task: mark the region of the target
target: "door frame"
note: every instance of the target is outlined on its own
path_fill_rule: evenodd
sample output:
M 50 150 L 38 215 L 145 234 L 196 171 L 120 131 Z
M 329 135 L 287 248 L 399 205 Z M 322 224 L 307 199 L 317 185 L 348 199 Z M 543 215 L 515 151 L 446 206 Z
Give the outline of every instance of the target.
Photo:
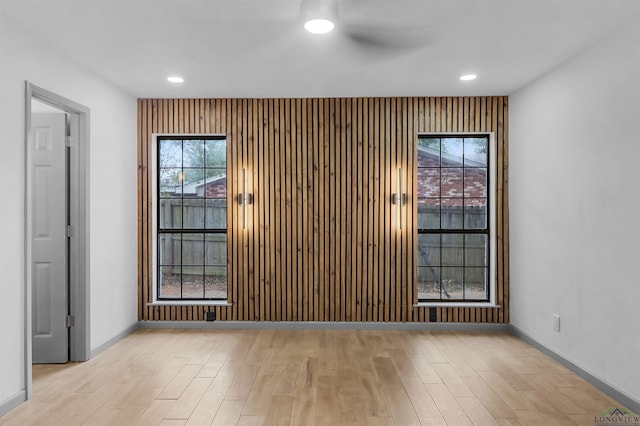
M 89 164 L 90 108 L 25 81 L 25 250 L 25 323 L 25 383 L 26 397 L 30 399 L 32 392 L 32 246 L 31 240 L 33 233 L 32 225 L 33 213 L 31 202 L 32 192 L 32 163 L 31 101 L 35 99 L 69 114 L 71 126 L 71 152 L 69 160 L 69 204 L 70 221 L 73 228 L 73 235 L 69 242 L 69 301 L 70 313 L 74 318 L 74 325 L 70 327 L 69 340 L 69 361 L 87 361 L 90 357 L 90 322 L 89 213 Z

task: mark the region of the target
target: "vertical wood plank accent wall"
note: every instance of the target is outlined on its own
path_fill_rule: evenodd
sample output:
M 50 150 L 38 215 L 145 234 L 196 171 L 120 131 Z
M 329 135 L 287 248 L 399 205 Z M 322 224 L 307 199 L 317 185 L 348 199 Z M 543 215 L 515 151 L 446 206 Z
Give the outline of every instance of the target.
M 315 321 L 458 322 L 507 323 L 509 319 L 508 196 L 508 97 L 406 97 L 392 98 L 234 99 L 138 99 L 138 168 L 139 320 L 204 320 L 207 312 L 215 309 L 218 320 L 279 321 Z M 417 134 L 424 132 L 494 132 L 497 144 L 497 265 L 496 301 L 500 308 L 435 308 L 435 319 L 430 314 L 430 308 L 416 308 L 417 290 L 414 281 L 416 239 L 412 228 L 417 227 L 417 206 L 412 200 L 415 187 Z M 227 134 L 228 146 L 228 299 L 232 306 L 152 306 L 152 217 L 151 146 L 153 133 Z M 397 230 L 397 212 L 390 201 L 399 167 L 409 198 L 408 208 L 401 209 L 403 230 Z M 255 202 L 248 207 L 247 230 L 242 229 L 241 209 L 235 201 L 244 167 Z

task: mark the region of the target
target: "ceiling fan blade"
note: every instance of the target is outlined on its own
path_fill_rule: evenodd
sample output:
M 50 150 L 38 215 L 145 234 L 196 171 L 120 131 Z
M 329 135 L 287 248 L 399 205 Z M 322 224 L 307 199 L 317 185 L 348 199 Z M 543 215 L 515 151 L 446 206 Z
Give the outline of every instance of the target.
M 370 27 L 346 25 L 340 29 L 344 34 L 353 41 L 366 47 L 374 47 L 392 49 L 415 49 L 425 47 L 430 43 L 431 37 L 428 28 L 422 27 L 414 27 L 378 28 Z

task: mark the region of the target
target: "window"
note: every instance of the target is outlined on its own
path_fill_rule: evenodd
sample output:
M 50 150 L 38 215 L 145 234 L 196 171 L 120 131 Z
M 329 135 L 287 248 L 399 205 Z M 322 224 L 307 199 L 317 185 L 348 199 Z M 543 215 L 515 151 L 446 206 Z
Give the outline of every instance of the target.
M 418 245 L 417 261 L 418 302 L 491 302 L 491 284 L 493 275 L 490 267 L 493 230 L 491 202 L 491 138 L 487 135 L 423 136 L 418 137 L 417 161 Z
M 191 137 L 158 136 L 156 140 L 156 207 L 156 290 L 156 299 L 160 301 L 167 300 L 227 300 L 227 181 L 226 140 L 222 137 Z

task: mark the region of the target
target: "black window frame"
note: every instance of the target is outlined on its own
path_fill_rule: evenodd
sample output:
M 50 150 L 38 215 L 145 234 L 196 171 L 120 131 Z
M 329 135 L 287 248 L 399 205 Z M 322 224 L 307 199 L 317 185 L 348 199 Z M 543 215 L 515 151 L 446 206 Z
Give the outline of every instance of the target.
M 156 264 L 155 270 L 156 278 L 155 289 L 156 295 L 155 299 L 159 302 L 217 302 L 226 301 L 228 297 L 228 273 L 229 269 L 228 250 L 229 204 L 228 181 L 229 172 L 228 155 L 228 139 L 226 135 L 173 135 L 165 134 L 156 136 L 155 145 L 155 167 L 157 172 L 155 178 L 155 196 L 156 200 L 155 217 L 155 240 L 156 248 L 155 252 Z M 225 167 L 207 167 L 205 158 L 205 164 L 202 168 L 206 177 L 206 169 L 224 169 L 227 182 L 225 202 L 227 210 L 224 228 L 206 228 L 206 203 L 207 197 L 203 198 L 205 209 L 205 220 L 202 228 L 163 228 L 161 218 L 161 174 L 160 158 L 161 152 L 160 145 L 163 140 L 178 141 L 203 141 L 205 145 L 208 140 L 225 140 Z M 181 297 L 170 297 L 162 296 L 161 289 L 161 268 L 168 265 L 162 265 L 160 261 L 161 240 L 162 235 L 173 234 L 188 235 L 202 234 L 206 242 L 206 235 L 226 235 L 225 254 L 226 264 L 214 266 L 225 266 L 227 280 L 225 297 L 206 297 L 206 287 L 204 283 L 204 269 L 207 265 L 203 261 L 203 265 L 189 265 L 191 266 L 203 266 L 203 297 L 199 298 L 193 297 L 182 297 L 183 291 L 182 277 L 180 288 Z M 180 252 L 181 259 L 180 268 L 184 267 L 181 249 Z M 184 169 L 190 169 L 183 164 L 180 168 L 184 174 Z M 180 200 L 185 200 L 184 191 L 180 196 Z M 221 198 L 209 198 L 218 200 Z
M 485 298 L 464 298 L 465 288 L 463 284 L 463 298 L 443 298 L 443 289 L 442 276 L 440 276 L 440 298 L 421 298 L 418 290 L 417 297 L 418 303 L 455 304 L 464 304 L 487 303 L 492 302 L 493 292 L 495 291 L 492 280 L 492 260 L 493 228 L 494 222 L 492 218 L 493 212 L 492 208 L 493 194 L 491 190 L 492 186 L 492 169 L 493 165 L 491 156 L 492 148 L 492 138 L 490 133 L 453 133 L 449 134 L 435 133 L 418 133 L 416 141 L 417 145 L 420 139 L 440 139 L 440 150 L 442 150 L 442 139 L 475 139 L 482 138 L 486 139 L 486 167 L 479 168 L 486 170 L 486 220 L 484 228 L 465 229 L 464 206 L 464 199 L 474 197 L 464 197 L 464 184 L 463 182 L 462 197 L 463 203 L 461 228 L 442 228 L 442 212 L 440 216 L 440 228 L 421 228 L 418 220 L 416 242 L 418 249 L 416 256 L 420 256 L 420 235 L 440 235 L 440 253 L 443 246 L 442 235 L 462 235 L 464 242 L 466 235 L 486 235 L 486 241 L 485 249 L 486 261 L 484 278 L 485 284 Z M 420 169 L 436 168 L 442 171 L 442 157 L 439 167 L 420 167 L 416 156 L 416 192 L 420 186 L 419 173 Z M 442 209 L 442 199 L 448 197 L 442 197 L 442 174 L 440 174 L 439 185 L 439 197 L 434 197 L 440 201 L 440 209 Z M 418 269 L 426 267 L 420 265 L 416 257 L 416 287 L 418 283 Z M 463 155 L 460 168 L 464 171 L 462 179 L 464 183 L 465 159 Z M 465 265 L 463 259 L 463 264 L 456 266 L 464 270 L 470 267 Z M 418 193 L 416 193 L 416 204 L 419 209 L 419 200 Z M 465 240 L 462 252 L 464 257 L 466 245 Z M 442 259 L 440 254 L 440 263 L 437 267 L 442 267 Z M 425 268 L 433 268 L 432 265 Z M 468 167 L 477 169 L 479 167 Z

